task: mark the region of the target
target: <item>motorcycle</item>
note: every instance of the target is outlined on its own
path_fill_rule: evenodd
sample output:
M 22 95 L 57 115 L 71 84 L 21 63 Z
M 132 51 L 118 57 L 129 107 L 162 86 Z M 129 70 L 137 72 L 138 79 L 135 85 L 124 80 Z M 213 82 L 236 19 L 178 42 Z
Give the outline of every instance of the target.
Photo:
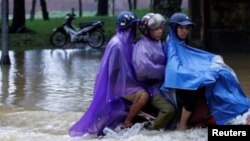
M 100 21 L 85 23 L 80 23 L 79 25 L 79 29 L 74 28 L 73 24 L 72 26 L 72 22 L 75 18 L 75 15 L 72 11 L 71 13 L 66 14 L 64 23 L 60 26 L 54 29 L 50 37 L 50 42 L 53 46 L 58 47 L 62 47 L 67 43 L 87 43 L 90 47 L 94 48 L 98 48 L 102 47 L 105 41 L 104 30 L 103 28 L 104 22 L 99 20 Z

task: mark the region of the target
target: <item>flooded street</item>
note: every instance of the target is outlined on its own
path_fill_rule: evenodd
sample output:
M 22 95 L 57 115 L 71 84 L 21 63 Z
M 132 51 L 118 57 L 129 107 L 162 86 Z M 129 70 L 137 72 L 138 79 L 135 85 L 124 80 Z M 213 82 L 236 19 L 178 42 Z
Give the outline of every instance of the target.
M 57 49 L 53 50 L 34 50 L 16 53 L 11 51 L 9 52 L 11 62 L 11 66 L 0 66 L 0 141 L 7 141 L 70 141 L 83 140 L 82 138 L 73 138 L 69 136 L 67 131 L 74 122 L 80 118 L 92 100 L 92 93 L 96 74 L 103 52 L 99 50 L 85 49 Z M 168 140 L 175 141 L 188 140 L 207 141 L 207 129 L 192 129 L 185 131 L 173 131 L 169 132 L 151 131 L 137 131 L 135 128 L 130 134 L 124 135 L 118 138 L 112 137 L 107 137 L 102 140 L 120 140 L 139 141 L 137 140 L 154 141 Z M 236 73 L 245 93 L 250 97 L 250 53 L 223 53 L 222 55 L 226 64 L 233 68 Z M 85 140 L 99 140 L 90 138 Z
M 10 53 L 11 61 L 11 66 L 2 66 L 0 74 L 1 81 L 0 84 L 0 92 L 2 93 L 0 96 L 2 104 L 8 107 L 11 106 L 16 106 L 31 109 L 37 109 L 60 112 L 69 111 L 79 111 L 84 108 L 82 104 L 90 101 L 96 73 L 96 70 L 98 66 L 101 55 L 102 55 L 100 51 L 69 50 L 56 50 L 30 51 L 22 53 Z

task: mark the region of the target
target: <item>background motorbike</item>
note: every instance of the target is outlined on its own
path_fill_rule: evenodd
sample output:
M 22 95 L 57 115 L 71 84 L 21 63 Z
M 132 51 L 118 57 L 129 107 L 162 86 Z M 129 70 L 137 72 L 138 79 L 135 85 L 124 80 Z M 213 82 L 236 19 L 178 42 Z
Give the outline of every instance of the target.
M 100 21 L 85 23 L 80 23 L 79 25 L 79 29 L 74 28 L 73 24 L 72 26 L 72 22 L 75 18 L 75 15 L 72 11 L 71 13 L 66 14 L 64 23 L 60 26 L 54 29 L 53 32 L 50 37 L 50 43 L 54 46 L 58 47 L 62 47 L 67 43 L 87 43 L 90 47 L 95 48 L 101 48 L 105 41 L 104 30 L 103 28 L 104 22 L 99 20 Z

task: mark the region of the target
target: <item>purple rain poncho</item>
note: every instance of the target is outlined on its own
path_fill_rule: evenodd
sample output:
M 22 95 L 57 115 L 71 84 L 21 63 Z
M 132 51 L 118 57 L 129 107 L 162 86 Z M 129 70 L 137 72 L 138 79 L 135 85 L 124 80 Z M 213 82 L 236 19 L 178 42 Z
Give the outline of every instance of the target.
M 243 91 L 233 70 L 225 64 L 220 56 L 201 50 L 188 46 L 178 39 L 174 33 L 171 27 L 169 31 L 169 36 L 165 45 L 164 49 L 167 59 L 167 63 L 165 73 L 165 79 L 164 83 L 161 88 L 164 91 L 169 90 L 169 88 L 173 88 L 195 90 L 204 85 L 206 89 L 205 94 L 207 101 L 209 107 L 212 114 L 216 121 L 216 124 L 222 125 L 227 123 L 231 120 L 235 118 L 245 112 L 250 108 L 250 101 Z M 165 96 L 171 100 L 170 94 L 165 94 Z
M 141 35 L 140 39 L 136 44 L 134 48 L 132 62 L 133 60 L 133 65 L 136 73 L 137 79 L 142 82 L 144 82 L 145 87 L 151 96 L 153 96 L 159 93 L 159 89 L 162 83 L 163 83 L 165 71 L 166 62 L 166 58 L 163 49 L 163 45 L 161 41 L 156 41 L 146 37 L 147 36 Z
M 133 30 L 129 29 L 125 31 L 119 31 L 117 27 L 117 32 L 115 36 L 111 39 L 106 48 L 100 64 L 98 72 L 96 78 L 92 102 L 87 110 L 84 114 L 69 130 L 70 136 L 81 136 L 85 134 L 92 134 L 99 135 L 106 126 L 113 129 L 117 127 L 118 125 L 123 123 L 127 115 L 126 108 L 128 108 L 126 103 L 121 97 L 135 92 L 143 88 L 140 85 L 136 80 L 135 75 L 132 64 L 132 59 L 133 43 L 135 34 Z

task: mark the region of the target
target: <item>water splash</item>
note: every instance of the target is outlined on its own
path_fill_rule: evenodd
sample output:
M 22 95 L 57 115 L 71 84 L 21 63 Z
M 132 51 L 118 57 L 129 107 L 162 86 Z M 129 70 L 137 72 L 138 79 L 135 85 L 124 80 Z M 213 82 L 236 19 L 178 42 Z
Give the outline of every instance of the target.
M 250 108 L 248 111 L 243 114 L 238 116 L 234 119 L 229 122 L 228 124 L 233 125 L 250 125 Z

